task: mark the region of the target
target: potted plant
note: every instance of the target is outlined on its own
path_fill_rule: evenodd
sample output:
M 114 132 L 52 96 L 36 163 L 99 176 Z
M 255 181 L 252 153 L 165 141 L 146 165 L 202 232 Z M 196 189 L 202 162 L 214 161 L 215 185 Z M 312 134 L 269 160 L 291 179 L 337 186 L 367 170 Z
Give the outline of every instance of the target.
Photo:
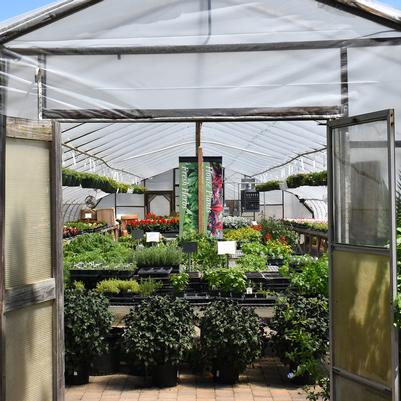
M 176 246 L 172 245 L 166 245 L 160 244 L 159 246 L 155 246 L 139 249 L 136 250 L 134 256 L 138 270 L 139 275 L 159 275 L 168 274 L 173 271 L 178 271 L 182 256 L 182 250 Z
M 189 281 L 189 277 L 188 273 L 183 272 L 183 273 L 174 274 L 170 276 L 170 282 L 176 294 L 183 294 L 185 289 L 188 287 Z
M 222 383 L 228 384 L 232 384 L 238 381 L 240 373 L 244 371 L 247 365 L 253 362 L 260 356 L 262 348 L 263 340 L 259 318 L 252 309 L 241 307 L 233 301 L 229 300 L 220 300 L 214 302 L 207 307 L 200 323 L 201 331 L 201 345 L 206 357 L 214 369 L 216 378 Z
M 152 295 L 157 292 L 157 291 L 163 287 L 163 285 L 162 281 L 153 279 L 151 278 L 144 278 L 146 279 L 141 279 L 139 285 L 139 291 L 138 291 L 141 297 L 148 297 Z
M 108 310 L 109 302 L 104 296 L 94 291 L 86 291 L 80 285 L 76 288 L 66 289 L 65 294 L 64 322 L 65 330 L 65 350 L 66 384 L 84 384 L 89 382 L 89 365 L 95 356 L 99 355 L 107 350 L 107 344 L 105 340 L 110 331 L 113 319 L 111 312 Z
M 185 300 L 166 297 L 154 296 L 145 299 L 138 305 L 134 306 L 125 319 L 126 327 L 123 334 L 123 345 L 126 352 L 135 355 L 138 359 L 152 375 L 153 384 L 159 387 L 168 387 L 175 386 L 177 382 L 177 370 L 186 353 L 192 349 L 194 333 L 194 316 L 189 304 Z
M 110 300 L 111 304 L 132 304 L 133 299 L 134 295 L 140 293 L 140 287 L 139 283 L 135 280 L 129 280 L 110 279 L 106 280 L 103 280 L 98 283 L 95 289 L 100 293 L 104 294 Z
M 297 293 L 290 293 L 285 297 L 279 298 L 276 304 L 275 313 L 271 321 L 269 326 L 272 331 L 270 342 L 274 351 L 283 363 L 288 366 L 289 370 L 288 377 L 294 382 L 301 384 L 313 383 L 319 374 L 320 358 L 325 355 L 328 349 L 328 299 L 321 295 L 306 297 Z
M 228 268 L 224 268 L 210 269 L 204 273 L 204 278 L 207 282 L 210 290 L 215 292 L 216 290 L 231 296 L 233 295 L 236 296 L 241 295 L 246 291 L 247 281 L 245 273 L 240 269 L 236 267 L 232 267 Z

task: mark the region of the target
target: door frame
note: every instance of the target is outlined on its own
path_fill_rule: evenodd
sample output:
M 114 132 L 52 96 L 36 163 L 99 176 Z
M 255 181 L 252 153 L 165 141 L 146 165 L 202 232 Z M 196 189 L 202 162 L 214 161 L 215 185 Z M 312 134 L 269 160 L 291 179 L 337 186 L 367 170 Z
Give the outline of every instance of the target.
M 394 108 L 331 120 L 327 123 L 327 158 L 328 180 L 328 220 L 329 224 L 328 237 L 329 245 L 328 249 L 329 263 L 329 320 L 330 342 L 330 394 L 332 401 L 336 401 L 334 374 L 344 377 L 356 383 L 368 386 L 377 390 L 386 391 L 386 387 L 371 380 L 344 371 L 335 366 L 335 353 L 333 309 L 333 253 L 335 249 L 388 255 L 390 260 L 390 297 L 389 302 L 391 321 L 391 353 L 393 357 L 391 365 L 392 371 L 392 385 L 391 392 L 393 401 L 399 401 L 399 341 L 398 330 L 394 325 L 394 304 L 397 294 L 397 259 L 395 201 L 396 197 L 395 187 L 396 183 L 395 146 L 395 125 Z M 390 227 L 390 245 L 389 250 L 386 249 L 355 245 L 336 244 L 334 233 L 334 202 L 334 174 L 333 151 L 334 129 L 369 123 L 386 120 L 387 124 L 388 175 L 389 189 Z

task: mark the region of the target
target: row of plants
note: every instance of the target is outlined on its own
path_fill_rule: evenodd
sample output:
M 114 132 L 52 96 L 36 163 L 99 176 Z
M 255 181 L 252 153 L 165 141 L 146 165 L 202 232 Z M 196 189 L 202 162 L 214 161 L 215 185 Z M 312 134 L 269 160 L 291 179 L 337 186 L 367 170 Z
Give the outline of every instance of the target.
M 169 217 L 158 216 L 153 213 L 148 213 L 145 215 L 145 219 L 133 219 L 127 221 L 127 229 L 130 234 L 134 229 L 142 230 L 145 232 L 158 232 L 162 233 L 177 232 L 178 234 L 179 226 L 179 218 L 175 216 Z
M 292 220 L 287 220 L 283 221 L 286 223 L 291 227 L 309 229 L 326 233 L 328 232 L 328 225 L 327 221 L 321 221 L 313 219 L 296 219 Z
M 234 383 L 249 364 L 253 362 L 261 355 L 264 342 L 264 334 L 260 320 L 253 310 L 240 307 L 233 302 L 225 300 L 214 302 L 207 306 L 202 316 L 196 316 L 190 306 L 185 300 L 169 297 L 151 296 L 132 308 L 125 318 L 125 326 L 122 336 L 122 348 L 128 360 L 133 366 L 140 367 L 142 374 L 152 376 L 153 384 L 161 387 L 177 385 L 177 370 L 181 363 L 196 353 L 198 357 L 198 362 L 208 369 L 223 383 Z M 89 374 L 89 364 L 96 356 L 106 352 L 108 347 L 106 339 L 110 332 L 112 323 L 112 316 L 108 309 L 108 301 L 103 295 L 95 291 L 86 291 L 80 287 L 66 290 L 65 296 L 66 382 L 75 384 L 87 382 Z M 195 341 L 195 325 L 200 327 L 200 342 Z
M 285 186 L 289 188 L 296 188 L 302 186 L 327 186 L 327 171 L 321 171 L 319 172 L 307 173 L 303 173 L 292 175 L 287 177 L 285 181 L 272 180 L 267 182 L 256 185 L 256 189 L 261 192 L 276 190 L 278 190 Z
M 89 223 L 91 222 L 71 221 L 73 222 L 68 222 L 64 224 L 63 233 L 63 238 L 67 238 L 72 237 L 85 233 L 93 232 L 97 230 L 105 228 L 108 224 L 104 222 L 95 222 Z
M 143 194 L 145 192 L 145 188 L 141 185 L 129 184 L 122 183 L 108 177 L 98 175 L 93 173 L 79 172 L 75 170 L 67 169 L 63 169 L 62 174 L 62 185 L 64 186 L 75 187 L 82 186 L 82 188 L 89 188 L 98 189 L 104 192 L 109 193 L 125 193 L 130 192 L 139 194 Z

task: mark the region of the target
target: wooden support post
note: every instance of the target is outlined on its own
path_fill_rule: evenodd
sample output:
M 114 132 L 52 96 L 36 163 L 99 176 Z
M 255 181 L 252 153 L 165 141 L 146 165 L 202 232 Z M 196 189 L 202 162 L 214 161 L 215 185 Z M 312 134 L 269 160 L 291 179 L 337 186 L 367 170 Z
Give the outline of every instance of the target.
M 204 213 L 204 201 L 203 203 L 204 195 L 203 158 L 203 151 L 201 141 L 201 132 L 202 122 L 196 122 L 196 136 L 195 140 L 196 146 L 196 153 L 198 164 L 198 232 L 201 234 L 205 232 L 203 217 Z

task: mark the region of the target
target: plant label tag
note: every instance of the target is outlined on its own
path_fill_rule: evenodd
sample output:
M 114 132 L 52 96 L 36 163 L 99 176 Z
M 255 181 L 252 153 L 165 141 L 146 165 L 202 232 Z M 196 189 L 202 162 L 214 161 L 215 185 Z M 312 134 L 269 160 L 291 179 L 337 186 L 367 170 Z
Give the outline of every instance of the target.
M 74 371 L 73 374 L 74 376 L 78 376 L 78 372 L 76 371 Z
M 90 213 L 85 213 L 84 216 L 85 219 L 91 219 L 92 218 L 92 214 Z
M 160 232 L 147 232 L 146 235 L 146 242 L 160 242 Z
M 236 241 L 218 241 L 218 254 L 221 255 L 235 255 L 237 246 Z
M 253 293 L 253 291 L 252 287 L 248 287 L 247 289 L 246 287 L 246 294 L 248 295 L 252 295 Z

